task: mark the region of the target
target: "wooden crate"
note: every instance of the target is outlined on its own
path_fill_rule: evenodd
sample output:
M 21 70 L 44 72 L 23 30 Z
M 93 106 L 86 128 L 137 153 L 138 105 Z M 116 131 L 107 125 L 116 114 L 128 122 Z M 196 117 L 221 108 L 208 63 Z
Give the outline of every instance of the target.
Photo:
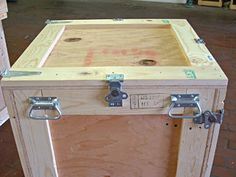
M 198 0 L 198 5 L 209 6 L 211 6 L 222 7 L 223 3 L 223 1 L 221 0 Z
M 2 82 L 2 86 L 9 111 L 11 123 L 24 172 L 26 177 L 79 177 L 194 177 L 209 177 L 212 165 L 220 127 L 220 123 L 214 123 L 207 129 L 201 124 L 194 123 L 192 118 L 194 114 L 192 108 L 185 107 L 173 108 L 175 115 L 183 116 L 190 116 L 190 118 L 170 118 L 168 114 L 171 107 L 178 103 L 171 101 L 171 94 L 182 94 L 184 98 L 188 93 L 191 98 L 187 99 L 188 106 L 197 106 L 197 99 L 192 99 L 193 94 L 199 94 L 201 110 L 215 112 L 222 109 L 228 80 L 214 58 L 186 20 L 158 19 L 115 19 L 113 20 L 71 20 L 49 21 L 47 25 L 11 68 L 9 74 L 18 74 L 22 76 L 5 77 Z M 32 97 L 44 98 L 57 97 L 59 101 L 32 102 Z M 57 102 L 60 102 L 61 118 L 57 120 L 50 120 L 59 118 Z M 106 102 L 105 96 L 111 103 Z M 112 96 L 106 97 L 110 92 Z
M 235 10 L 236 8 L 236 1 L 235 0 L 231 0 L 230 9 L 231 9 Z
M 10 67 L 8 53 L 6 45 L 5 37 L 3 28 L 1 19 L 2 20 L 5 19 L 7 16 L 7 4 L 5 0 L 1 0 L 0 3 L 0 71 L 2 71 L 5 69 L 9 69 Z M 7 120 L 8 120 L 9 117 L 6 106 L 4 101 L 1 86 L 0 88 L 0 126 Z

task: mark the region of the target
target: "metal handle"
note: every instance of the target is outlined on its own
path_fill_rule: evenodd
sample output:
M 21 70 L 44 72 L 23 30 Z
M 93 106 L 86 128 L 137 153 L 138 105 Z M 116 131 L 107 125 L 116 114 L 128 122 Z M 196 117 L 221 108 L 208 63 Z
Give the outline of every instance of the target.
M 62 114 L 61 110 L 60 109 L 60 103 L 57 97 L 31 97 L 30 96 L 29 101 L 31 105 L 29 109 L 29 118 L 37 120 L 56 120 L 61 118 Z M 42 115 L 36 115 L 32 114 L 37 110 L 54 110 L 58 113 L 57 114 L 56 116 L 50 116 L 46 114 Z
M 180 118 L 193 119 L 198 117 L 202 115 L 202 111 L 201 107 L 199 103 L 199 94 L 175 94 L 171 95 L 171 102 L 172 102 L 169 108 L 168 113 L 169 117 L 174 118 Z M 181 108 L 181 107 L 185 108 L 188 107 L 193 108 L 197 108 L 198 112 L 193 114 L 192 116 L 184 115 L 176 115 L 172 114 L 172 110 L 175 108 Z

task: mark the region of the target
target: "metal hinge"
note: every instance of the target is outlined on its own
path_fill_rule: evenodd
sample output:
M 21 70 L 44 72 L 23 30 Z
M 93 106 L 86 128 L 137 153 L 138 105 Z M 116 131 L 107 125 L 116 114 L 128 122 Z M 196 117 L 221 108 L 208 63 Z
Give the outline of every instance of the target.
M 197 44 L 206 44 L 204 40 L 205 39 L 200 38 L 196 38 L 194 39 Z
M 45 22 L 45 24 L 59 24 L 70 23 L 73 21 L 69 20 L 53 20 L 47 19 Z
M 204 124 L 204 128 L 208 129 L 209 128 L 210 128 L 212 123 L 217 123 L 221 124 L 223 120 L 224 114 L 224 110 L 221 110 L 217 112 L 213 112 L 208 110 L 204 112 L 203 113 L 199 102 L 200 101 L 199 96 L 199 94 L 172 94 L 171 97 L 171 105 L 170 105 L 168 113 L 169 117 L 173 118 L 192 119 L 195 124 Z M 197 110 L 194 110 L 192 115 L 177 115 L 172 113 L 175 108 L 193 108 Z
M 105 100 L 109 103 L 109 107 L 121 107 L 122 105 L 122 100 L 128 98 L 128 94 L 124 92 L 121 91 L 122 87 L 121 83 L 124 81 L 124 75 L 122 74 L 108 74 L 106 77 L 106 79 L 109 85 L 109 90 L 110 90 L 109 94 L 105 97 Z
M 5 70 L 0 72 L 0 77 L 7 78 L 16 77 L 25 76 L 38 75 L 39 75 L 43 72 L 28 71 L 13 71 Z

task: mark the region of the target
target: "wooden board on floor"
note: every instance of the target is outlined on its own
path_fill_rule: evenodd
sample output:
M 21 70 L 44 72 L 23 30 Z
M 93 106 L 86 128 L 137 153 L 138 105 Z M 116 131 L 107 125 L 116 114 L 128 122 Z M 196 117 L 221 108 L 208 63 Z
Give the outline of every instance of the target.
M 222 7 L 223 3 L 223 1 L 221 0 L 198 0 L 198 5 L 209 6 Z
M 157 2 L 170 3 L 184 4 L 186 3 L 186 0 L 133 0 L 136 1 L 144 1 L 153 2 Z
M 230 9 L 236 10 L 236 1 L 235 0 L 231 0 Z
M 208 110 L 215 112 L 223 108 L 228 80 L 214 58 L 203 43 L 199 42 L 199 37 L 185 19 L 125 19 L 123 20 L 68 20 L 50 21 L 12 67 L 11 71 L 40 72 L 35 75 L 17 77 L 3 78 L 2 85 L 9 111 L 14 134 L 25 176 L 36 177 L 75 177 L 79 176 L 88 177 L 138 177 L 142 176 L 155 177 L 209 177 L 213 161 L 220 125 L 212 125 L 209 129 L 205 129 L 203 124 L 195 124 L 192 119 L 170 119 L 168 115 L 171 102 L 171 94 L 199 94 L 199 104 L 204 112 Z M 122 107 L 109 107 L 104 97 L 110 92 L 106 78 L 106 74 L 124 74 L 124 82 L 121 83 L 123 91 L 127 93 L 128 98 L 122 101 Z M 60 120 L 49 120 L 50 116 L 58 116 L 56 109 L 36 110 L 42 108 L 42 103 L 31 112 L 32 104 L 28 101 L 31 96 L 44 97 L 57 97 L 60 103 L 60 108 L 62 115 Z M 183 115 L 193 114 L 193 110 L 186 108 L 174 109 L 174 114 Z M 39 118 L 43 116 L 44 120 L 34 120 Z

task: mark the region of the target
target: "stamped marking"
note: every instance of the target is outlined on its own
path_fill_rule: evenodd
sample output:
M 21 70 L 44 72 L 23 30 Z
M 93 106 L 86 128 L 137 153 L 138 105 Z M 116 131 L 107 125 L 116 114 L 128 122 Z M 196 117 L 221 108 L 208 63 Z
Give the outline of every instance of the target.
M 163 108 L 164 106 L 164 94 L 132 94 L 134 95 L 130 95 L 130 105 L 131 109 L 144 109 L 159 108 Z
M 190 79 L 196 79 L 197 78 L 196 75 L 195 71 L 190 69 L 185 69 L 184 72 L 187 78 Z

